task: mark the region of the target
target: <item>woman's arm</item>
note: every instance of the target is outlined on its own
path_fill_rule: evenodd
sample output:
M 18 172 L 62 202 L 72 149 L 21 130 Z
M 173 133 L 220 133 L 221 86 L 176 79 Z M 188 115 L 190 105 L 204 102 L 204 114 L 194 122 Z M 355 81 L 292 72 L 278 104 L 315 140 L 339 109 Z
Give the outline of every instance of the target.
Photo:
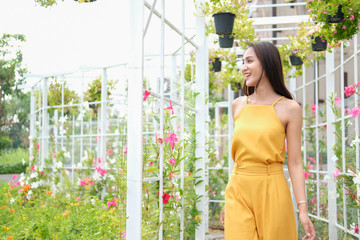
M 304 174 L 301 151 L 301 142 L 302 120 L 302 110 L 298 103 L 292 100 L 290 104 L 289 102 L 288 119 L 286 129 L 287 142 L 288 156 L 288 165 L 289 173 L 295 196 L 296 200 L 298 204 L 299 212 L 299 218 L 302 224 L 307 235 L 302 239 L 315 239 L 315 232 L 314 227 L 310 220 L 308 216 L 307 208 L 307 204 L 305 190 L 305 183 Z

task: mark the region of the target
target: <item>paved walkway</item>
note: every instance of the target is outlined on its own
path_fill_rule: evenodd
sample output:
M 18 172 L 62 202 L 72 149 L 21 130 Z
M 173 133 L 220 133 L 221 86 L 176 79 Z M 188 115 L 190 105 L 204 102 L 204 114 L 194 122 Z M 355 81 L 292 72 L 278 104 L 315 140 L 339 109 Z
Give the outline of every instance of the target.
M 12 178 L 14 174 L 0 174 L 0 180 L 10 181 Z M 17 174 L 15 175 L 19 175 L 21 174 Z

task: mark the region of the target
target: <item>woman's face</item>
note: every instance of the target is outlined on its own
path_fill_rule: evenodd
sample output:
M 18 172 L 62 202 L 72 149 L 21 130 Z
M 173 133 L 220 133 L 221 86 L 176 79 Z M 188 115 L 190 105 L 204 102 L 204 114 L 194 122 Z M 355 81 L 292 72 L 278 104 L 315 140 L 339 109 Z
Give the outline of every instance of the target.
M 242 70 L 241 70 L 245 77 L 246 85 L 250 87 L 251 86 L 256 86 L 257 82 L 258 82 L 262 72 L 262 66 L 259 59 L 257 57 L 253 48 L 254 47 L 249 47 L 244 54 L 243 59 L 243 65 Z M 264 72 L 263 77 L 265 74 Z

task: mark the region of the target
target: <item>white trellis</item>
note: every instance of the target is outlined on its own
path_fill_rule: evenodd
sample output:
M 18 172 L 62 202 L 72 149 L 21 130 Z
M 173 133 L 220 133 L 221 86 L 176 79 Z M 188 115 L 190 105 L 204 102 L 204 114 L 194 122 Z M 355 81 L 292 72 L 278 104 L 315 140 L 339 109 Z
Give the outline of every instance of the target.
M 316 106 L 315 123 L 309 127 L 315 129 L 316 153 L 316 169 L 309 171 L 316 176 L 316 202 L 312 203 L 316 205 L 316 214 L 308 214 L 313 218 L 328 224 L 329 239 L 338 239 L 338 230 L 341 230 L 357 238 L 360 238 L 360 234 L 354 234 L 349 231 L 349 224 L 347 221 L 347 207 L 345 199 L 345 188 L 342 210 L 344 214 L 344 221 L 339 223 L 337 215 L 339 206 L 337 206 L 336 185 L 333 176 L 336 167 L 335 162 L 331 160 L 334 156 L 333 147 L 335 143 L 335 127 L 333 123 L 336 121 L 341 121 L 342 129 L 342 154 L 343 158 L 342 167 L 344 173 L 346 173 L 347 167 L 345 154 L 346 136 L 344 120 L 351 118 L 351 115 L 345 116 L 344 108 L 353 105 L 358 106 L 358 97 L 356 94 L 352 97 L 345 100 L 344 95 L 344 78 L 345 66 L 349 72 L 352 71 L 353 80 L 347 84 L 358 83 L 358 59 L 359 55 L 358 44 L 358 36 L 355 35 L 349 46 L 345 48 L 343 43 L 331 53 L 326 52 L 326 59 L 319 62 L 314 62 L 313 67 L 309 69 L 303 68 L 303 76 L 297 79 L 290 79 L 290 87 L 297 100 L 301 103 L 304 108 L 311 98 Z M 326 127 L 327 157 L 327 166 L 321 166 L 319 162 L 319 140 L 320 136 L 319 127 Z M 341 99 L 341 118 L 336 120 L 328 100 L 334 92 L 338 93 Z M 320 214 L 320 199 L 321 197 L 320 186 L 327 183 L 328 199 L 328 216 L 327 218 Z M 307 158 L 307 149 L 308 145 L 306 131 L 307 122 L 304 118 L 303 125 L 303 158 L 306 164 L 309 160 Z M 319 99 L 326 100 L 326 117 L 321 119 L 318 113 L 319 109 Z M 359 119 L 355 118 L 354 123 L 355 137 L 359 138 Z M 359 169 L 359 146 L 357 142 L 356 147 L 356 168 Z M 309 72 L 314 73 L 312 80 L 308 80 Z M 313 94 L 307 90 L 313 86 Z M 346 66 L 352 60 L 353 66 Z M 345 50 L 348 56 L 345 60 L 344 54 Z M 302 114 L 305 116 L 305 107 Z M 324 170 L 320 170 L 320 167 L 324 167 Z M 319 68 L 322 68 L 321 75 Z M 358 212 L 352 214 L 358 215 Z M 357 186 L 358 191 L 360 186 Z

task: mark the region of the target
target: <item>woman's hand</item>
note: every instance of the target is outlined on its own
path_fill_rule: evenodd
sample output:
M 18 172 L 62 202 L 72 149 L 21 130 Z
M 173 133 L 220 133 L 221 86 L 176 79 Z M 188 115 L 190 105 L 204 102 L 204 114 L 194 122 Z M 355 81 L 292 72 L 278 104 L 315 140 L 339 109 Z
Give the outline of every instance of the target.
M 223 226 L 224 226 L 225 220 L 225 207 L 224 207 L 221 212 L 220 217 L 220 221 Z
M 311 240 L 314 240 L 316 236 L 316 235 L 313 223 L 311 221 L 309 218 L 307 211 L 301 211 L 299 208 L 299 217 L 301 224 L 302 224 L 306 235 L 301 239 L 303 240 L 307 239 Z

